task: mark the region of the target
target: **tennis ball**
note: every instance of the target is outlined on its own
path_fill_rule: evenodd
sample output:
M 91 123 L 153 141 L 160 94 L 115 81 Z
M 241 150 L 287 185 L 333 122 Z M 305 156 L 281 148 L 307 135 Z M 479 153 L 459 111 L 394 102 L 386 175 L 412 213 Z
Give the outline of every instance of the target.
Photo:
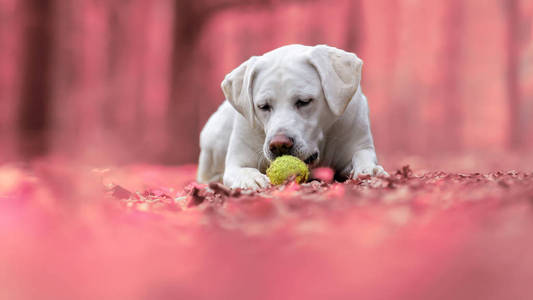
M 296 176 L 294 180 L 298 183 L 301 183 L 307 181 L 310 172 L 307 166 L 303 161 L 298 158 L 294 156 L 288 155 L 285 155 L 278 157 L 274 160 L 266 171 L 266 173 L 270 180 L 272 184 L 276 185 L 284 183 L 288 179 L 292 176 Z

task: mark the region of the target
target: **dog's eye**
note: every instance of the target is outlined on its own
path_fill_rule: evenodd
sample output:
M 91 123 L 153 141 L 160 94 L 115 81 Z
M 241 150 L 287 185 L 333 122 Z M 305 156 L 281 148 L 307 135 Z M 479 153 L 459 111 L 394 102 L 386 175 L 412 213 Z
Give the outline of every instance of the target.
M 267 103 L 265 104 L 261 104 L 257 106 L 260 110 L 265 111 L 269 111 L 271 110 L 271 106 Z
M 299 108 L 309 105 L 312 101 L 314 99 L 307 99 L 305 100 L 298 100 L 295 105 L 296 105 L 297 108 Z

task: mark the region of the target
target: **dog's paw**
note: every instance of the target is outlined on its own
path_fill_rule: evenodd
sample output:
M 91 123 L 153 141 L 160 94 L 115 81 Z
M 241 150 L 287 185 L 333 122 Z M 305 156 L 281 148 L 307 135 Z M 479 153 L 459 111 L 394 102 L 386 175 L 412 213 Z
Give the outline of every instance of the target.
M 256 169 L 250 168 L 242 168 L 232 172 L 224 175 L 224 184 L 232 188 L 251 189 L 255 190 L 268 187 L 270 185 L 270 181 L 268 177 L 260 172 Z
M 373 164 L 369 164 L 371 165 L 364 165 L 356 167 L 353 168 L 350 177 L 354 179 L 359 177 L 374 176 L 381 176 L 388 177 L 389 175 L 384 169 L 382 166 Z

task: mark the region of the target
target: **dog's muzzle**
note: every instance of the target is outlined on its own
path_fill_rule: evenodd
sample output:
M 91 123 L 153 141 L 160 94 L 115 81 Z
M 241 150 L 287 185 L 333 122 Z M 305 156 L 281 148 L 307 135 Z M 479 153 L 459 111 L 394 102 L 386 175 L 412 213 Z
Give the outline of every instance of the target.
M 307 164 L 311 164 L 315 161 L 317 160 L 318 156 L 318 152 L 316 152 L 310 156 L 306 159 L 303 161 Z

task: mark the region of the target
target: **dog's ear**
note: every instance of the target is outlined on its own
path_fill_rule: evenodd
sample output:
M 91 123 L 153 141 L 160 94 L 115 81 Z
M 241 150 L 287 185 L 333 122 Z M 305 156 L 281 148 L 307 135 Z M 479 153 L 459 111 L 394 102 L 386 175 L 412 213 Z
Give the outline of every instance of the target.
M 252 93 L 253 95 L 253 80 L 255 76 L 255 63 L 257 60 L 257 56 L 253 56 L 228 74 L 222 82 L 221 87 L 226 98 L 233 107 L 250 122 L 251 128 L 255 127 L 256 119 Z
M 361 78 L 362 60 L 358 58 L 355 54 L 351 53 L 332 47 L 324 45 L 317 45 L 310 50 L 309 57 L 309 61 L 317 71 L 319 75 L 326 100 L 329 107 L 334 114 L 338 116 L 343 114 L 350 101 L 357 91 Z

